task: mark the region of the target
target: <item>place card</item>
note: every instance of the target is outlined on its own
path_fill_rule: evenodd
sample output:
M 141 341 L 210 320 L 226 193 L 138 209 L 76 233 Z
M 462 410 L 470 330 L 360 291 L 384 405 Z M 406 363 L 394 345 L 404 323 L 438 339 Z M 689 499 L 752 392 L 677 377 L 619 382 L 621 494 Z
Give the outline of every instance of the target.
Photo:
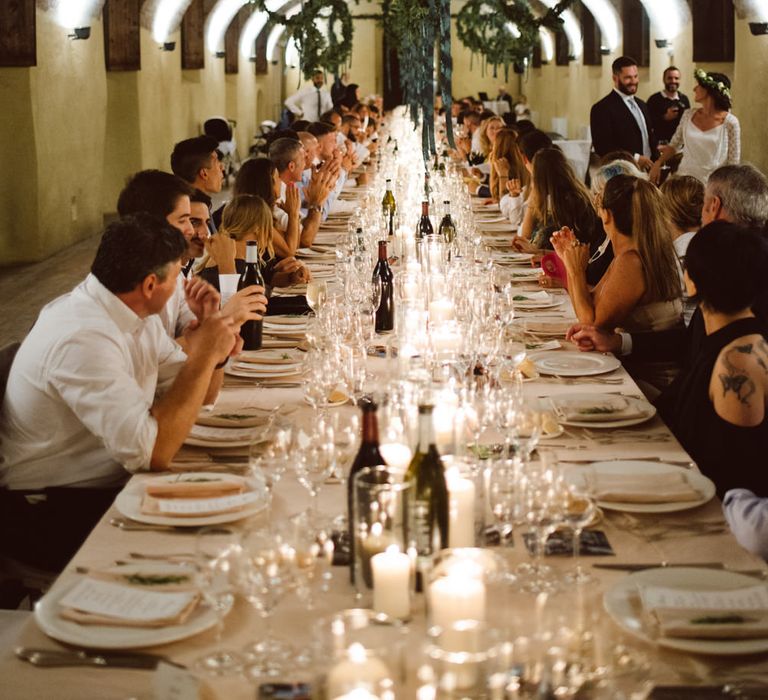
M 242 494 L 208 499 L 153 499 L 160 514 L 168 515 L 181 515 L 185 516 L 204 515 L 240 509 L 254 502 L 259 498 L 259 494 L 253 490 Z
M 604 531 L 594 530 L 583 530 L 580 537 L 580 555 L 593 556 L 613 556 L 615 553 Z M 554 532 L 548 539 L 545 550 L 545 556 L 573 556 L 573 538 L 570 530 Z M 526 547 L 531 555 L 535 554 L 536 544 L 536 536 L 532 533 L 523 533 L 523 539 Z
M 186 610 L 196 597 L 195 592 L 162 592 L 139 590 L 137 588 L 89 578 L 83 578 L 59 601 L 61 606 L 96 615 L 141 622 L 150 622 L 163 619 L 172 619 L 178 617 Z
M 689 590 L 651 586 L 640 586 L 640 592 L 644 608 L 650 610 L 661 608 L 723 610 L 768 610 L 768 588 L 762 585 L 748 587 L 731 590 Z

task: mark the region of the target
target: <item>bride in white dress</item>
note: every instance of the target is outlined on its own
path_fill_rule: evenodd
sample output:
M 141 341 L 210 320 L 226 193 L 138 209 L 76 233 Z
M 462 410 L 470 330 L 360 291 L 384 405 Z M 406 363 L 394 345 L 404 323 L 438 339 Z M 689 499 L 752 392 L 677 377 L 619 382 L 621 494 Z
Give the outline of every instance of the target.
M 676 174 L 694 176 L 705 184 L 710 173 L 721 166 L 740 163 L 740 127 L 738 119 L 731 113 L 730 81 L 725 75 L 718 73 L 709 73 L 697 68 L 694 74 L 697 82 L 694 92 L 694 100 L 702 105 L 698 108 L 686 110 L 669 145 L 660 147 L 661 154 L 649 173 L 649 180 L 659 183 L 662 166 L 677 153 L 682 150 L 683 157 Z

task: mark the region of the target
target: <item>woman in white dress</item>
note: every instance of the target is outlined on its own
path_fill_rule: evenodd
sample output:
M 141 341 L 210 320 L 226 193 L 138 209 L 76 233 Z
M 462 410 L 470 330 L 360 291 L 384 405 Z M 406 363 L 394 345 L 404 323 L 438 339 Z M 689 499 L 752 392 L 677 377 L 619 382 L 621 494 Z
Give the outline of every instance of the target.
M 740 160 L 740 127 L 738 119 L 730 113 L 731 103 L 730 80 L 723 74 L 697 69 L 694 74 L 697 84 L 694 90 L 694 100 L 702 105 L 684 112 L 679 125 L 669 144 L 660 148 L 661 154 L 649 173 L 649 179 L 657 184 L 660 180 L 662 166 L 678 152 L 682 150 L 683 155 L 677 174 L 693 176 L 705 184 L 710 173 L 722 165 L 738 164 Z

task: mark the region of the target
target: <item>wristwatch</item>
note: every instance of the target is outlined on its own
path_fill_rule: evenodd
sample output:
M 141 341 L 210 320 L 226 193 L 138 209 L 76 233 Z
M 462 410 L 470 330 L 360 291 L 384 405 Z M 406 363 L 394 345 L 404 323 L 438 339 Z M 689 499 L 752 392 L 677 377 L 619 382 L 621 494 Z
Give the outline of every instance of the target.
M 308 213 L 314 211 L 321 212 L 322 207 L 318 204 L 311 204 L 313 205 L 308 205 L 307 210 L 308 208 Z

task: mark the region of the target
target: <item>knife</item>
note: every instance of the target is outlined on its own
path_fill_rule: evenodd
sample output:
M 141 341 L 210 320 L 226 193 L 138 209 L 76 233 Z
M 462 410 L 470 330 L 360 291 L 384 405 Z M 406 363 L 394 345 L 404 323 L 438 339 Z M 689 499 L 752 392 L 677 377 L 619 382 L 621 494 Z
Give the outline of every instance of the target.
M 101 668 L 128 668 L 154 670 L 160 662 L 170 663 L 179 666 L 162 656 L 149 654 L 133 653 L 112 653 L 77 651 L 66 651 L 21 647 L 17 647 L 14 654 L 20 659 L 28 662 L 35 666 L 48 668 L 74 666 L 87 666 Z
M 592 568 L 611 570 L 628 571 L 633 572 L 656 568 L 668 568 L 685 567 L 715 569 L 725 569 L 723 562 L 713 562 L 673 563 L 662 561 L 663 562 L 647 563 L 594 563 Z

